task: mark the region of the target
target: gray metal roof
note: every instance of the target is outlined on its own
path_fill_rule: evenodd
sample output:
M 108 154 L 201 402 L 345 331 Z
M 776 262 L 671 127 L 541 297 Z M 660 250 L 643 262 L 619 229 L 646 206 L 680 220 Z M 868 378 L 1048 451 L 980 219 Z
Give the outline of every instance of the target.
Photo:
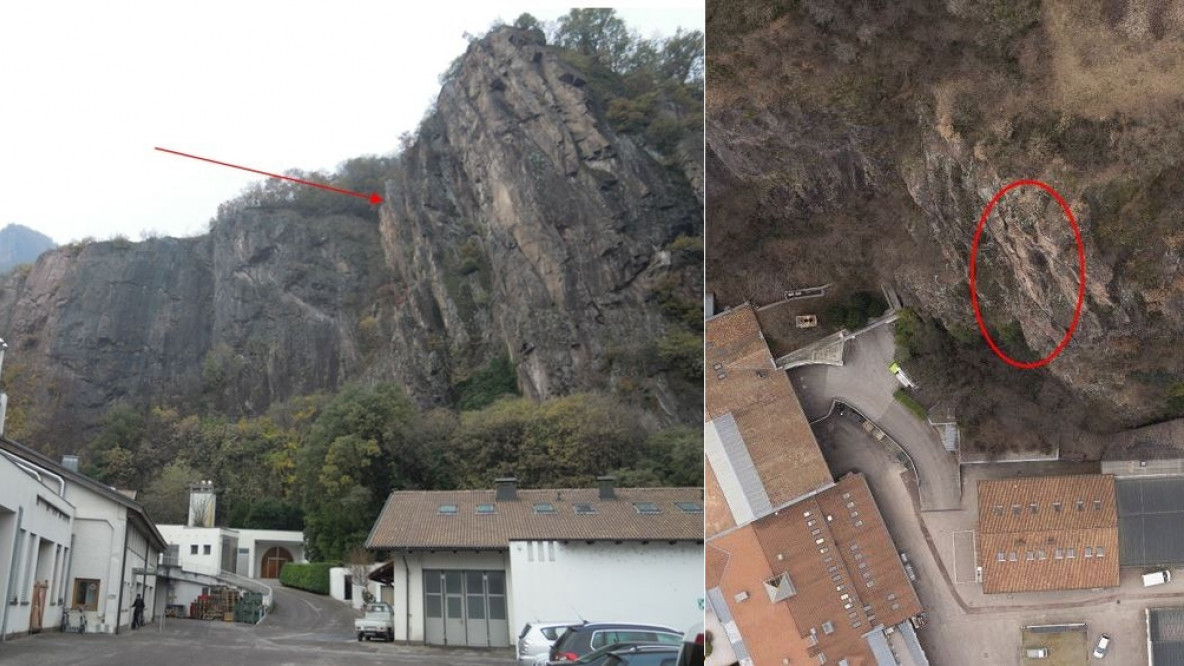
M 919 666 L 929 666 L 929 662 L 914 628 L 910 622 L 904 622 L 897 625 L 896 628 L 903 638 L 913 662 Z
M 751 658 L 731 615 L 728 606 L 719 587 L 707 589 L 707 599 L 709 606 L 724 626 L 738 662 L 742 663 Z
M 876 660 L 877 666 L 898 666 L 898 663 L 888 643 L 887 636 L 885 635 L 883 626 L 877 626 L 877 627 L 863 636 L 863 637 L 868 644 Z
M 1152 662 L 1157 666 L 1184 666 L 1184 608 L 1153 608 L 1148 610 L 1148 627 L 1150 635 Z
M 1184 478 L 1162 477 L 1116 479 L 1116 491 L 1118 504 L 1120 543 L 1120 563 L 1126 567 L 1173 566 L 1184 565 Z
M 720 440 L 727 462 L 727 468 L 721 469 L 722 465 L 718 465 L 716 460 L 711 460 L 720 483 L 724 484 L 728 469 L 734 474 L 746 501 L 755 519 L 765 516 L 773 511 L 770 499 L 732 414 L 728 412 L 712 421 Z

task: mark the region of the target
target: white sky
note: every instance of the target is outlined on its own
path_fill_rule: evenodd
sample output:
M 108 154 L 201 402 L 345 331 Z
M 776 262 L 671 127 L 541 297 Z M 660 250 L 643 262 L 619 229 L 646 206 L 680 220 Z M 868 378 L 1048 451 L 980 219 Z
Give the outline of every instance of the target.
M 547 21 L 566 13 L 571 3 L 536 0 L 528 5 L 450 0 L 423 3 L 342 1 L 65 2 L 8 2 L 0 19 L 0 226 L 14 222 L 36 229 L 61 243 L 86 237 L 105 239 L 120 234 L 137 241 L 144 232 L 178 236 L 203 234 L 219 203 L 235 196 L 258 176 L 155 151 L 158 146 L 267 171 L 331 169 L 348 157 L 392 152 L 402 131 L 413 131 L 439 88 L 437 77 L 467 46 L 463 33 L 484 33 L 497 17 L 511 23 L 523 10 Z M 662 2 L 609 2 L 632 28 L 647 36 L 672 34 L 677 27 L 704 30 L 703 0 L 666 0 Z

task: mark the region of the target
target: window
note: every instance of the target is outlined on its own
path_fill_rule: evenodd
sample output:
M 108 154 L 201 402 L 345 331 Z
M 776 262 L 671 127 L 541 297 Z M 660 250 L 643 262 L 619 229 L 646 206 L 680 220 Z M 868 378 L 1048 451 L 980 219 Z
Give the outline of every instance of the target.
M 547 502 L 533 503 L 533 510 L 535 514 L 556 514 L 557 511 L 553 504 Z
M 833 623 L 829 621 L 825 621 L 822 625 L 822 629 L 824 633 L 828 635 L 834 633 L 834 627 Z
M 1010 551 L 1008 557 L 1009 561 L 1014 562 L 1018 561 L 1017 552 L 1015 551 Z
M 573 504 L 573 510 L 576 515 L 593 515 L 597 514 L 597 511 L 593 504 L 581 503 L 579 504 Z
M 1037 551 L 1037 558 L 1040 560 L 1045 560 L 1046 558 L 1046 552 L 1042 549 Z
M 1013 504 L 1012 507 L 1012 514 L 1016 516 L 1020 515 L 1021 512 L 1021 508 L 1019 504 Z
M 661 511 L 657 504 L 652 502 L 635 502 L 633 505 L 638 514 L 651 515 L 660 514 Z
M 211 553 L 211 545 L 209 544 L 204 544 L 203 547 L 203 555 L 210 555 Z
M 1025 561 L 1034 561 L 1035 557 L 1035 553 L 1031 551 L 1026 551 Z
M 97 606 L 99 599 L 100 581 L 96 579 L 87 579 L 77 578 L 75 582 L 72 607 L 82 607 L 89 611 L 97 611 Z
M 1030 510 L 1032 514 L 1037 514 L 1038 512 L 1038 504 L 1036 503 L 1031 503 L 1030 506 Z
M 1106 548 L 1098 546 L 1100 547 L 1096 547 L 1095 554 L 1097 558 L 1103 558 L 1105 553 L 1105 549 Z
M 861 520 L 856 520 L 855 525 L 855 527 L 862 527 L 863 525 L 863 521 Z
M 1088 546 L 1084 548 L 1084 557 L 1087 558 L 1092 558 L 1093 554 L 1093 548 Z
M 438 514 L 443 515 L 455 515 L 458 513 L 458 509 L 457 505 L 453 504 L 443 504 L 438 507 Z
M 1054 552 L 1054 555 L 1055 559 L 1059 560 L 1063 559 L 1064 556 L 1062 548 L 1056 548 Z
M 197 555 L 199 551 L 199 546 L 196 544 L 191 544 L 190 553 L 192 555 Z
M 496 506 L 493 504 L 484 503 L 486 504 L 478 504 L 476 508 L 476 513 L 479 515 L 490 515 L 496 513 Z
M 1102 504 L 1100 499 L 1095 499 L 1093 502 L 1093 506 L 1095 511 L 1100 511 L 1102 507 L 1101 508 L 1101 504 Z
M 694 502 L 675 502 L 676 507 L 685 513 L 698 514 L 703 513 L 703 508 L 701 504 Z
M 1076 556 L 1076 548 L 1068 548 L 1066 557 L 1068 558 L 1066 559 L 1074 559 Z
M 1003 509 L 1002 505 L 994 505 L 993 509 L 994 515 L 998 516 L 1002 516 L 1003 514 Z
M 1053 503 L 1053 507 L 1055 512 L 1059 512 L 1058 513 L 1062 511 L 1062 502 L 1058 501 Z
M 1078 499 L 1075 504 L 1076 508 L 1076 510 L 1080 512 L 1084 510 L 1084 504 L 1083 500 Z
M 1006 561 L 1006 554 L 1004 551 L 1001 551 L 997 552 L 997 560 L 998 562 L 1002 562 Z
M 853 509 L 855 505 L 855 503 L 850 501 L 846 503 L 846 508 L 851 509 Z

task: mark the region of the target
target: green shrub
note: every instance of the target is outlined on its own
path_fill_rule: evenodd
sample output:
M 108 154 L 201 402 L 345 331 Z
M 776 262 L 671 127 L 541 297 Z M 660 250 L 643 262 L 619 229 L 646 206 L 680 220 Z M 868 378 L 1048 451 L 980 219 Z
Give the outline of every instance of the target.
M 507 395 L 518 395 L 516 369 L 508 356 L 503 355 L 490 361 L 485 367 L 455 386 L 459 395 L 458 408 L 463 411 L 467 411 L 481 409 L 491 404 L 500 397 Z
M 927 420 L 928 416 L 928 410 L 918 401 L 912 396 L 906 392 L 904 388 L 899 388 L 894 393 L 894 398 L 917 416 L 921 420 Z
M 282 585 L 304 590 L 318 594 L 328 595 L 330 590 L 330 569 L 341 564 L 336 562 L 323 562 L 300 564 L 289 562 L 284 565 L 281 571 L 279 579 Z

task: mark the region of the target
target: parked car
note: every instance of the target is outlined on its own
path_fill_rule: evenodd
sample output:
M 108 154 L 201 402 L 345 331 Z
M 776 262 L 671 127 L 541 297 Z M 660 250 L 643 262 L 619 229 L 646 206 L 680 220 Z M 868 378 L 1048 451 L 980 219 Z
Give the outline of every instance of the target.
M 679 651 L 676 666 L 702 666 L 705 661 L 705 628 L 703 622 L 699 622 L 690 628 L 684 635 L 682 644 Z
M 517 662 L 519 666 L 533 666 L 542 655 L 541 662 L 545 664 L 550 648 L 564 631 L 570 626 L 581 623 L 578 621 L 535 621 L 526 623 L 518 637 L 517 644 Z
M 1049 650 L 1044 647 L 1038 647 L 1036 648 L 1028 648 L 1025 654 L 1028 659 L 1044 659 L 1049 657 Z
M 610 644 L 572 661 L 563 660 L 548 662 L 549 665 L 564 666 L 676 666 L 680 647 L 673 645 L 638 644 Z
M 1171 581 L 1171 574 L 1170 570 L 1163 570 L 1145 574 L 1142 577 L 1144 587 L 1148 587 L 1163 584 Z
M 358 641 L 380 637 L 387 641 L 393 641 L 394 637 L 393 626 L 393 609 L 389 604 L 378 602 L 365 605 L 363 617 L 355 620 L 354 626 Z
M 914 569 L 908 558 L 907 553 L 901 552 L 900 557 L 907 576 L 910 582 L 916 582 L 917 577 Z
M 622 622 L 597 622 L 595 623 L 584 623 L 568 627 L 552 647 L 549 654 L 550 661 L 572 662 L 598 649 L 615 644 L 643 643 L 679 646 L 683 638 L 683 633 L 667 626 Z
M 1093 656 L 1098 659 L 1102 659 L 1106 656 L 1111 640 L 1109 636 L 1103 633 L 1099 638 L 1098 642 L 1093 652 Z

